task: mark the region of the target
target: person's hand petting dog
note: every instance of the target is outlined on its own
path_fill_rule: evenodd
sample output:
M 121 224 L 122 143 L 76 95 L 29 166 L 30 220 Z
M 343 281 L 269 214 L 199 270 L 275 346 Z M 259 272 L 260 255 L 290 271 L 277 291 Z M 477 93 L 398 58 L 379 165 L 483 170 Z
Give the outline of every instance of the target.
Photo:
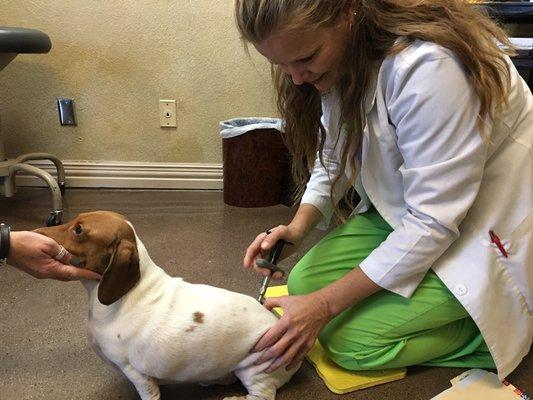
M 74 267 L 71 263 L 74 258 L 67 250 L 52 239 L 38 233 L 27 231 L 15 231 L 10 233 L 10 247 L 7 260 L 9 264 L 39 279 L 53 279 L 65 281 L 88 279 L 93 280 L 98 280 L 102 277 L 94 272 L 87 269 Z
M 266 371 L 270 373 L 282 366 L 286 366 L 287 371 L 294 368 L 306 355 L 313 345 L 323 327 L 334 317 L 329 311 L 326 303 L 318 291 L 307 295 L 274 297 L 266 299 L 264 306 L 270 310 L 280 306 L 284 312 L 278 323 L 265 333 L 252 350 L 256 352 L 266 350 L 255 364 L 260 364 L 269 359 L 276 359 Z

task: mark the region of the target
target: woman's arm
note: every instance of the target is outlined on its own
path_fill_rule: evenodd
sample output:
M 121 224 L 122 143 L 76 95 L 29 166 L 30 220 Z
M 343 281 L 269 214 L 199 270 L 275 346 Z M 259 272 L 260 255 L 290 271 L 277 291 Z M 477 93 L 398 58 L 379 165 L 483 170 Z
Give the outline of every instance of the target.
M 267 349 L 258 360 L 256 364 L 262 363 L 270 359 L 276 360 L 268 367 L 267 372 L 271 372 L 283 365 L 288 369 L 295 367 L 302 360 L 313 345 L 320 332 L 327 323 L 337 315 L 349 307 L 354 305 L 382 289 L 368 278 L 360 268 L 355 268 L 339 280 L 311 294 L 300 296 L 287 296 L 266 299 L 265 306 L 269 309 L 281 307 L 284 313 L 279 322 L 266 333 L 255 346 L 254 351 L 261 351 Z
M 324 300 L 325 305 L 331 318 L 334 317 L 346 309 L 356 304 L 382 289 L 382 288 L 373 282 L 361 269 L 357 267 L 351 271 L 339 280 L 317 291 L 317 295 L 321 296 Z
M 428 271 L 459 236 L 461 223 L 476 200 L 483 179 L 491 179 L 483 174 L 489 147 L 483 140 L 478 122 L 479 99 L 460 62 L 451 51 L 431 43 L 418 41 L 409 48 L 383 62 L 380 74 L 386 83 L 385 98 L 386 111 L 395 135 L 381 149 L 379 139 L 370 143 L 369 150 L 374 145 L 374 152 L 380 151 L 383 157 L 391 146 L 396 145 L 391 155 L 399 166 L 395 172 L 390 167 L 385 170 L 393 183 L 384 187 L 382 183 L 387 178 L 378 169 L 381 162 L 379 157 L 366 157 L 366 170 L 362 169 L 362 179 L 367 181 L 365 189 L 376 209 L 395 214 L 389 205 L 404 208 L 402 215 L 388 216 L 389 221 L 395 221 L 394 230 L 381 245 L 360 263 L 361 268 L 369 278 L 385 289 L 407 298 L 412 295 Z M 489 134 L 492 128 L 492 122 L 487 118 L 483 124 Z M 403 196 L 400 202 L 388 194 L 396 192 L 393 196 Z M 400 179 L 392 178 L 394 173 Z
M 261 246 L 262 250 L 269 250 L 279 239 L 283 238 L 291 243 L 295 243 L 289 239 L 292 237 L 299 244 L 318 223 L 323 217 L 320 211 L 314 206 L 310 204 L 301 204 L 291 222 L 286 227 L 290 234 L 288 237 L 278 237 L 275 231 L 277 228 L 272 229 L 270 234 L 262 241 Z M 281 224 L 278 228 L 283 226 Z

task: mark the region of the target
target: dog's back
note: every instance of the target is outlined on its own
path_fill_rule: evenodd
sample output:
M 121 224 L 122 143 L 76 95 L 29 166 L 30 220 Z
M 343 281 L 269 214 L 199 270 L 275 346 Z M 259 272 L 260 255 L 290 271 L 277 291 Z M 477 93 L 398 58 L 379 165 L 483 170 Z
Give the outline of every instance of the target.
M 161 379 L 182 382 L 212 380 L 228 374 L 250 355 L 250 351 L 262 335 L 276 322 L 277 318 L 252 297 L 211 286 L 187 283 L 180 278 L 171 278 L 151 261 L 142 243 L 139 239 L 137 245 L 139 251 L 141 278 L 137 285 L 125 296 L 111 306 L 103 306 L 94 297 L 89 325 L 90 334 L 106 355 L 115 364 L 129 363 L 142 373 Z M 110 308 L 116 308 L 118 312 L 110 313 Z

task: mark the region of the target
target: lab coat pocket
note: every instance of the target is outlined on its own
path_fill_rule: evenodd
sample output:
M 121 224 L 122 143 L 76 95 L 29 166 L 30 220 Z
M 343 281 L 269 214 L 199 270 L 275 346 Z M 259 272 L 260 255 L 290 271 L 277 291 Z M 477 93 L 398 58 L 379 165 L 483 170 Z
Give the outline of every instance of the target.
M 533 214 L 531 210 L 518 226 L 507 235 L 504 231 L 498 232 L 498 227 L 494 227 L 493 233 L 496 235 L 491 241 L 489 232 L 483 241 L 485 245 L 489 246 L 490 250 L 494 252 L 496 263 L 500 265 L 508 274 L 511 279 L 515 289 L 519 291 L 520 295 L 526 306 L 529 313 L 533 312 L 533 300 L 532 296 L 533 290 Z M 498 247 L 498 239 L 501 245 Z

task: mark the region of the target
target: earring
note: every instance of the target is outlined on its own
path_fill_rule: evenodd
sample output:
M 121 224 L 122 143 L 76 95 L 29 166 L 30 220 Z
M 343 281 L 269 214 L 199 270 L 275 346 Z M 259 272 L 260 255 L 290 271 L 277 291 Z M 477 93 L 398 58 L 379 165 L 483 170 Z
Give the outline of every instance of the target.
M 357 14 L 357 12 L 353 12 L 353 17 L 350 21 L 350 32 L 352 29 L 355 18 Z

